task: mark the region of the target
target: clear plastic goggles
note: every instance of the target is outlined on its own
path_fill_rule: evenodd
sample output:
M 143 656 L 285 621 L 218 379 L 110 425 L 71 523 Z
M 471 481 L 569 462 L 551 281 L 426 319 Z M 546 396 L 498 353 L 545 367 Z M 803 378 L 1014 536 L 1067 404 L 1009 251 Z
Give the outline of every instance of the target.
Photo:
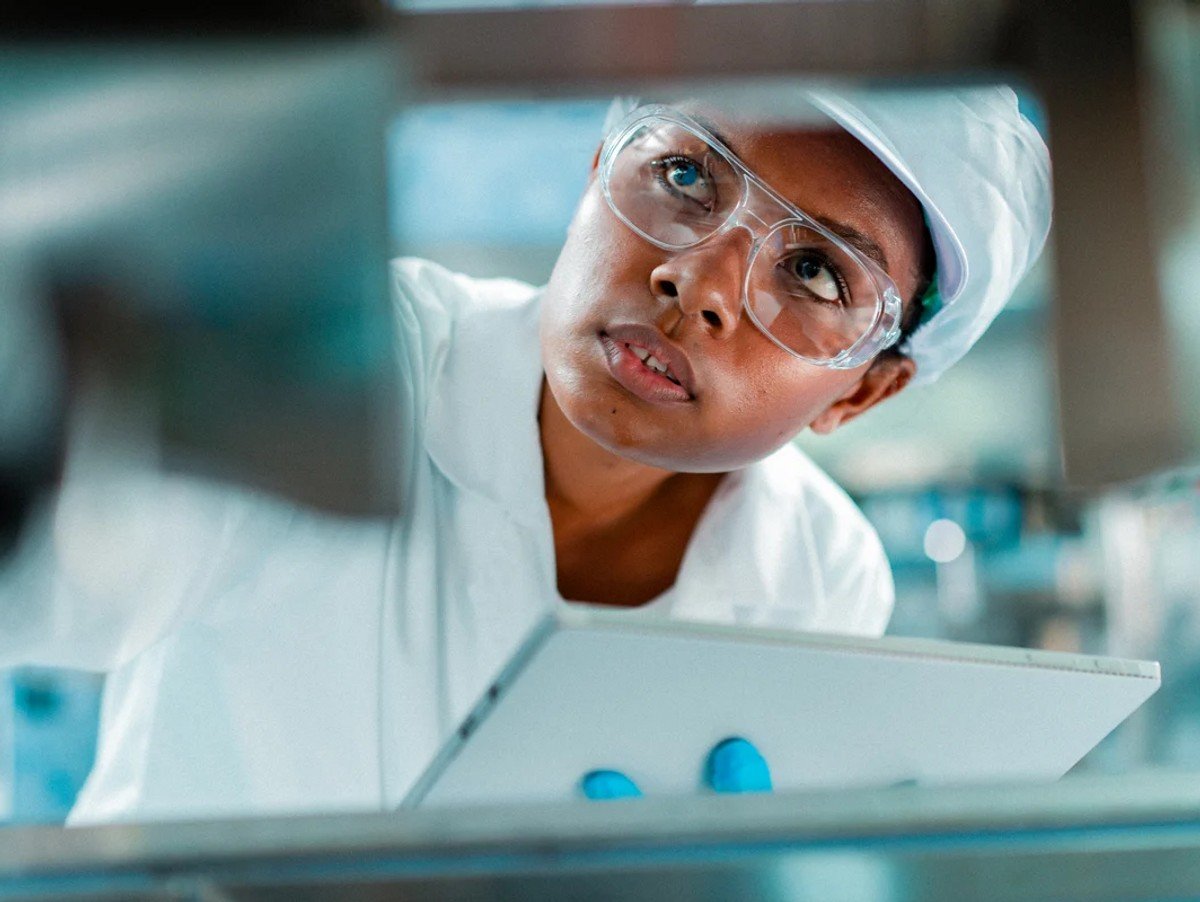
M 866 362 L 899 339 L 903 303 L 891 278 L 876 262 L 778 195 L 700 124 L 668 106 L 645 106 L 633 111 L 604 141 L 599 166 L 602 189 L 612 212 L 637 234 L 663 250 L 686 250 L 740 226 L 752 235 L 741 301 L 753 323 L 781 348 L 811 363 L 847 370 Z

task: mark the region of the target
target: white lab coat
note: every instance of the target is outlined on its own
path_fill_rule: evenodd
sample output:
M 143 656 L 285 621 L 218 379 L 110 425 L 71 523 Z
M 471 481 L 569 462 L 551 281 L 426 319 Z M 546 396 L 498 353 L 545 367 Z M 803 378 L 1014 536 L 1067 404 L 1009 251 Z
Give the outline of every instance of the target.
M 392 520 L 352 520 L 314 514 L 268 498 L 188 479 L 119 472 L 66 482 L 44 534 L 34 531 L 0 581 L 0 666 L 37 663 L 108 670 L 97 762 L 71 817 L 73 823 L 240 815 L 378 810 L 395 807 L 433 754 L 545 610 L 559 603 L 536 417 L 542 378 L 535 288 L 509 280 L 473 280 L 420 260 L 399 260 L 393 267 L 398 362 L 405 387 L 404 515 Z M 643 610 L 650 616 L 781 626 L 874 636 L 883 632 L 894 600 L 890 574 L 878 537 L 847 496 L 794 447 L 725 479 L 696 528 L 674 587 Z

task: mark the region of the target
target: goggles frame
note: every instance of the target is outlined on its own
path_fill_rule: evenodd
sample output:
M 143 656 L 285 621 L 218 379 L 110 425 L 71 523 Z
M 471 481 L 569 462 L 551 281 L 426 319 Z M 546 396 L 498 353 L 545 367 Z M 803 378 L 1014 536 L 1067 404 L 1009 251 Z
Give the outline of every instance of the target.
M 893 280 L 877 263 L 784 198 L 751 170 L 722 142 L 700 123 L 674 108 L 659 103 L 636 107 L 610 130 L 603 143 L 598 164 L 602 192 L 610 209 L 618 219 L 640 237 L 663 250 L 678 251 L 693 248 L 738 228 L 746 228 L 753 237 L 742 282 L 741 306 L 753 324 L 773 343 L 793 356 L 810 363 L 834 369 L 853 369 L 867 362 L 900 339 L 903 302 Z M 830 358 L 815 358 L 805 355 L 786 345 L 761 323 L 749 302 L 750 283 L 757 255 L 768 238 L 781 227 L 798 224 L 817 233 L 855 260 L 875 283 L 877 291 L 876 309 L 870 326 L 847 348 Z M 723 221 L 712 232 L 696 241 L 678 245 L 663 242 L 642 230 L 619 208 L 609 189 L 616 159 L 631 133 L 643 124 L 653 121 L 664 121 L 688 130 L 722 156 L 741 180 L 741 196 Z M 757 189 L 789 215 L 769 224 L 749 210 L 752 187 Z M 753 220 L 757 228 L 751 226 L 746 219 Z

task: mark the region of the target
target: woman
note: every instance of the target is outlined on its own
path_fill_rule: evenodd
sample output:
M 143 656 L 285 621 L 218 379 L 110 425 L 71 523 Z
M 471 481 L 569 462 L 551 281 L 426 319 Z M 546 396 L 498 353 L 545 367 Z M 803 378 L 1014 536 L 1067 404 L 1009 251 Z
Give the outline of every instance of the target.
M 29 541 L 10 572 L 0 615 L 0 663 L 66 664 L 108 671 L 98 762 L 72 816 L 73 822 L 392 808 L 539 617 L 563 600 L 635 606 L 649 615 L 878 635 L 893 605 L 890 575 L 877 537 L 844 493 L 788 443 L 803 428 L 829 433 L 915 381 L 934 379 L 978 338 L 1039 252 L 1048 227 L 1048 168 L 1044 146 L 1005 89 L 908 95 L 811 95 L 827 118 L 816 126 L 781 129 L 749 124 L 693 104 L 635 109 L 610 128 L 556 267 L 544 291 L 512 281 L 468 279 L 419 260 L 393 266 L 398 359 L 404 398 L 403 516 L 389 521 L 337 521 L 196 482 L 129 475 L 66 482 L 58 500 L 52 539 Z

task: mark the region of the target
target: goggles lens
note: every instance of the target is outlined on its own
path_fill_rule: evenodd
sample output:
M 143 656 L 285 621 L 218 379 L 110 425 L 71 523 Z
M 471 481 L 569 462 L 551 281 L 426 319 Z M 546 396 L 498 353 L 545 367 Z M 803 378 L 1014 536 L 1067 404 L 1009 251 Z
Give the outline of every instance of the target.
M 756 233 L 746 273 L 744 302 L 757 326 L 785 347 L 810 361 L 832 361 L 855 345 L 876 326 L 883 299 L 878 281 L 855 250 L 817 223 L 801 218 L 762 191 L 766 203 L 774 208 L 764 221 L 746 202 L 751 186 L 740 165 L 687 125 L 664 118 L 650 117 L 639 120 L 620 135 L 607 151 L 607 164 L 602 170 L 606 197 L 613 211 L 636 232 L 660 247 L 680 250 L 697 245 L 734 222 Z M 768 229 L 763 223 L 777 221 Z
M 675 123 L 661 120 L 651 120 L 632 129 L 620 144 L 613 157 L 608 186 L 610 199 L 620 215 L 631 225 L 662 246 L 682 249 L 699 243 L 721 227 L 738 206 L 743 192 L 742 177 L 726 158 L 689 130 Z
M 782 344 L 804 357 L 817 360 L 833 359 L 856 343 L 873 328 L 879 304 L 879 295 L 873 278 L 856 257 L 821 232 L 799 223 L 784 223 L 775 227 L 753 255 L 746 284 L 746 304 L 756 322 Z

